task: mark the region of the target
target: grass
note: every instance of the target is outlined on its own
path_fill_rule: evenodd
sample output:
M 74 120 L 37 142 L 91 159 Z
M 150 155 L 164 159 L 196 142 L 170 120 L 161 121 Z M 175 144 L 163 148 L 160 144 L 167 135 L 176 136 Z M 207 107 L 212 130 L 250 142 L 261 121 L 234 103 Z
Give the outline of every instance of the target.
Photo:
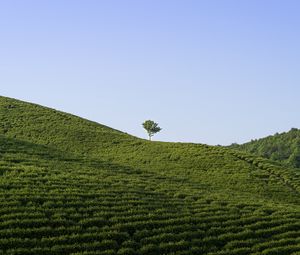
M 137 138 L 102 125 L 54 110 L 0 96 L 0 254 L 180 254 L 300 254 L 300 178 L 296 170 L 283 167 L 265 159 L 226 148 L 195 144 L 151 142 Z

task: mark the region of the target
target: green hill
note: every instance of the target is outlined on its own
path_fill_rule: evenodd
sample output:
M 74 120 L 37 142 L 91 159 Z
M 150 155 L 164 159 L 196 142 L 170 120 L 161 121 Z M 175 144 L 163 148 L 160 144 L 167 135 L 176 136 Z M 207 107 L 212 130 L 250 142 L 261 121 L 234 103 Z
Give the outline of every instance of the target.
M 232 148 L 244 151 L 258 155 L 275 161 L 278 161 L 292 167 L 300 168 L 300 129 L 293 128 L 288 132 L 277 134 L 261 139 L 251 141 L 251 142 L 240 145 L 234 144 L 230 147 Z
M 137 138 L 99 124 L 62 112 L 0 96 L 0 254 L 177 254 L 268 254 L 291 254 L 295 255 L 300 253 L 300 177 L 295 169 L 275 165 L 266 159 L 225 148 L 198 144 L 151 142 Z

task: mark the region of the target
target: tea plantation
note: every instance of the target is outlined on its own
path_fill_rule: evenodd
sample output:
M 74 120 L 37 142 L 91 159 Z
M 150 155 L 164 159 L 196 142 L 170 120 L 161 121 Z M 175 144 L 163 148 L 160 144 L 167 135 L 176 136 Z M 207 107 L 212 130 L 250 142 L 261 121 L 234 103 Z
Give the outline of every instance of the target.
M 102 125 L 62 112 L 0 96 L 0 254 L 71 254 L 75 255 L 112 254 L 182 254 L 237 255 L 258 254 L 269 255 L 300 254 L 300 171 L 282 166 L 263 158 L 221 147 L 216 147 L 198 144 L 151 142 L 137 138 Z

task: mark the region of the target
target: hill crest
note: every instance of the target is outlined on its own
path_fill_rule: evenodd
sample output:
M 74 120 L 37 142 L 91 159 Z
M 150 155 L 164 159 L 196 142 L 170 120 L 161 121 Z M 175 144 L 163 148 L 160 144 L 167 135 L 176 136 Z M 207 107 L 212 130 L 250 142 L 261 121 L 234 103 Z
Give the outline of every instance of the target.
M 96 123 L 40 106 L 11 99 L 0 97 L 0 204 L 0 254 L 91 254 L 132 254 L 205 254 L 209 255 L 254 254 L 290 254 L 300 252 L 299 231 L 300 178 L 294 170 L 274 163 L 266 159 L 232 149 L 198 144 L 152 142 L 134 137 Z

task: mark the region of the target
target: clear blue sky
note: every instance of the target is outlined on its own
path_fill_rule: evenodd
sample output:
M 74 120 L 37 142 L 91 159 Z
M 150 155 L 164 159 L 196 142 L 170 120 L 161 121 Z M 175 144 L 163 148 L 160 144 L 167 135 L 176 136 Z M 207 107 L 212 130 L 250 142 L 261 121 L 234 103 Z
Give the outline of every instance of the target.
M 284 0 L 162 0 L 86 0 L 1 0 L 0 5 L 0 94 L 45 105 L 87 118 L 140 137 L 146 137 L 140 123 L 147 119 L 154 119 L 164 130 L 153 139 L 167 141 L 182 141 L 218 144 L 239 143 L 278 132 L 286 131 L 293 127 L 300 128 L 300 1 Z

